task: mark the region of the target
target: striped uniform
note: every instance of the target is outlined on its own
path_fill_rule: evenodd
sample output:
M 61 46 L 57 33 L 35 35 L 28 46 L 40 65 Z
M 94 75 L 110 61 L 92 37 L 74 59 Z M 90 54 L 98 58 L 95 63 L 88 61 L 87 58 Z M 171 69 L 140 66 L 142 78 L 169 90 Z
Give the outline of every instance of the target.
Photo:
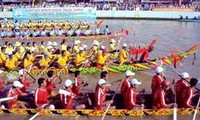
M 35 92 L 35 96 L 34 94 L 35 98 L 35 104 L 36 102 L 39 106 L 40 107 L 47 103 L 49 94 L 48 93 L 46 88 L 37 88 Z
M 163 91 L 160 87 L 159 89 L 157 89 L 153 97 L 153 106 L 157 108 L 158 109 L 165 108 L 167 106 L 165 100 L 165 94 L 164 89 Z
M 135 104 L 136 104 L 136 99 L 137 95 L 136 90 L 130 87 L 129 87 L 125 95 L 126 100 L 125 105 L 125 109 L 127 109 L 129 110 L 133 109 Z
M 65 91 L 71 93 L 68 95 L 61 94 L 60 97 L 62 104 L 64 109 L 72 109 L 74 106 L 75 100 L 74 102 L 73 96 L 74 98 L 74 93 L 71 91 Z

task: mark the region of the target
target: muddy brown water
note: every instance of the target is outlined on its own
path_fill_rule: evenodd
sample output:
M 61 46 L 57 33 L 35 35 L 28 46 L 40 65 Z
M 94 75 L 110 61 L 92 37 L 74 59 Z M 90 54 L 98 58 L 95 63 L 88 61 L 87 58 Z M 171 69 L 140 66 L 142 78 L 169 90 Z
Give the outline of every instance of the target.
M 192 45 L 196 44 L 200 44 L 200 35 L 199 31 L 200 27 L 200 23 L 192 23 L 194 22 L 189 23 L 173 21 L 141 20 L 135 21 L 137 20 L 105 20 L 101 26 L 101 30 L 108 24 L 111 32 L 120 31 L 122 28 L 130 28 L 132 25 L 134 28 L 134 32 L 130 33 L 129 36 L 123 36 L 121 44 L 125 42 L 129 44 L 131 42 L 137 46 L 141 45 L 142 46 L 146 45 L 152 41 L 150 40 L 156 39 L 158 40 L 155 46 L 155 50 L 150 54 L 150 58 L 164 57 L 170 54 L 170 48 L 181 51 L 189 49 Z M 179 73 L 187 71 L 192 77 L 197 77 L 200 81 L 200 54 L 198 51 L 196 55 L 197 60 L 196 64 L 192 66 L 193 56 L 187 57 L 183 62 L 182 66 L 178 65 L 178 69 L 174 69 Z M 142 81 L 142 85 L 139 86 L 139 90 L 145 88 L 147 94 L 151 92 L 150 86 L 152 77 L 155 73 L 154 70 L 150 70 L 146 71 L 142 71 L 136 72 L 135 78 L 136 78 Z M 83 80 L 89 83 L 89 85 L 83 89 L 83 92 L 94 92 L 94 89 L 96 82 L 99 78 L 99 74 L 95 74 L 91 75 L 83 75 Z M 101 119 L 97 117 L 84 117 L 86 116 L 80 117 L 69 117 L 54 115 L 49 116 L 42 116 L 37 118 L 37 120 L 46 119 L 50 120 L 51 119 L 67 119 L 71 120 L 74 119 Z M 22 120 L 29 118 L 29 116 L 19 115 L 13 115 L 1 114 L 0 119 L 14 119 L 18 118 Z M 142 118 L 144 120 L 168 120 L 172 119 L 172 116 L 147 116 Z M 180 79 L 173 71 L 167 68 L 165 73 L 167 78 L 171 81 L 175 78 L 176 79 Z M 109 81 L 117 80 L 126 76 L 123 74 L 109 73 Z M 109 116 L 105 119 L 120 119 L 129 120 L 133 119 L 133 117 L 111 117 Z M 68 78 L 73 79 L 73 74 L 61 75 L 63 81 Z M 192 116 L 179 116 L 179 120 L 190 120 Z M 111 87 L 112 90 L 119 91 L 119 87 L 116 85 Z M 102 45 L 108 46 L 109 40 L 105 40 Z M 93 43 L 89 40 L 84 43 L 90 46 Z M 38 86 L 34 84 L 29 88 L 33 90 Z M 15 80 L 7 77 L 5 76 L 7 80 L 11 81 Z M 139 117 L 134 117 L 137 120 L 142 119 Z M 59 87 L 60 88 L 64 87 L 62 83 Z M 67 43 L 72 44 L 72 40 Z M 196 119 L 200 119 L 199 115 Z M 2 40 L 0 43 L 4 43 Z M 41 41 L 37 41 L 38 44 Z M 15 41 L 10 41 L 13 42 Z

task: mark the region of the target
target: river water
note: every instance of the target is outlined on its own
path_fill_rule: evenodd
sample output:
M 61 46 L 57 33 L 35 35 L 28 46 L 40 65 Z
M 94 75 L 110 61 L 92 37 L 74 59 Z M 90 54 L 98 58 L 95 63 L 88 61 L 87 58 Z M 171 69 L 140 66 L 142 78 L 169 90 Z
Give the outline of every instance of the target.
M 119 31 L 123 28 L 129 28 L 132 26 L 134 27 L 134 31 L 127 36 L 123 37 L 121 43 L 128 43 L 132 42 L 137 46 L 141 45 L 142 46 L 149 44 L 154 38 L 158 40 L 152 53 L 150 53 L 150 58 L 164 57 L 170 54 L 170 49 L 178 50 L 180 51 L 189 49 L 192 45 L 196 44 L 200 44 L 200 32 L 199 34 L 200 27 L 200 23 L 195 23 L 191 22 L 189 23 L 174 21 L 168 21 L 148 20 L 105 20 L 101 26 L 102 31 L 105 25 L 109 25 L 110 31 L 115 32 Z M 193 77 L 200 79 L 200 53 L 197 51 L 196 58 L 197 56 L 197 61 L 195 65 L 192 66 L 193 56 L 187 57 L 184 61 L 182 66 L 178 66 L 175 70 L 178 72 L 187 72 Z M 150 88 L 152 76 L 155 74 L 154 70 L 144 71 L 136 72 L 136 78 L 142 81 L 142 85 L 138 89 L 146 88 L 146 93 L 150 93 Z M 82 92 L 93 92 L 96 82 L 99 78 L 99 74 L 95 74 L 93 75 L 84 75 L 83 80 L 89 83 L 89 86 L 84 88 Z M 179 79 L 179 78 L 171 69 L 166 69 L 165 75 L 171 82 L 174 78 Z M 109 73 L 109 80 L 112 81 L 117 80 L 126 76 L 122 74 Z M 144 120 L 155 120 L 164 119 L 169 120 L 173 117 L 161 117 L 163 118 L 155 117 L 145 117 Z M 73 75 L 69 74 L 67 75 L 62 75 L 62 79 L 73 78 Z M 104 41 L 103 45 L 107 46 L 110 41 Z M 113 90 L 118 91 L 117 85 L 112 87 Z M 86 41 L 85 44 L 91 45 L 92 41 Z M 186 119 L 190 119 L 190 116 L 186 118 L 182 116 L 180 120 Z M 47 117 L 46 115 L 45 119 L 56 118 L 51 116 Z M 19 118 L 23 119 L 27 119 L 27 116 L 21 117 Z M 34 89 L 37 85 L 32 85 L 31 88 Z M 15 117 L 13 114 L 9 119 L 11 119 Z M 5 117 L 4 115 L 0 115 L 0 118 Z M 42 119 L 45 117 L 38 117 L 38 119 Z M 55 117 L 59 119 L 62 119 L 62 117 Z M 127 117 L 126 119 L 133 119 Z M 64 85 L 60 85 L 61 88 Z M 87 120 L 88 118 L 82 118 Z M 116 40 L 118 39 L 120 38 L 116 38 Z M 200 119 L 199 117 L 198 115 L 198 119 Z M 125 118 L 121 118 L 119 119 L 123 119 Z M 90 119 L 94 118 L 89 118 Z

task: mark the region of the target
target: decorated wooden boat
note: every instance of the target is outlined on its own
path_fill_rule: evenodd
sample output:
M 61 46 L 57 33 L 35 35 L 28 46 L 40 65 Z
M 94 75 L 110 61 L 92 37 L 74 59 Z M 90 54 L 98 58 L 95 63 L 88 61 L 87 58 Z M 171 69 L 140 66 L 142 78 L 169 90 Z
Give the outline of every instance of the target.
M 121 36 L 124 36 L 129 35 L 130 32 L 133 31 L 133 27 L 129 28 L 131 29 L 123 29 L 122 31 L 111 33 L 113 34 L 105 35 L 98 35 L 82 36 L 64 36 L 56 37 L 58 36 L 54 37 L 33 37 L 25 38 L 27 37 L 21 38 L 0 38 L 0 40 L 4 40 L 8 41 L 13 40 L 45 40 L 43 41 L 48 40 L 48 41 L 53 40 L 61 40 L 65 39 L 69 40 L 80 39 L 90 40 L 99 39 L 109 39 Z
M 63 30 L 68 30 L 71 26 L 73 30 L 74 29 L 75 29 L 79 26 L 75 25 L 71 25 L 69 24 L 66 26 L 61 25 L 63 26 L 56 25 L 55 27 L 55 25 L 51 25 L 51 27 L 46 27 L 48 26 L 43 27 L 39 27 L 40 31 L 41 30 L 44 28 L 47 30 L 49 30 L 53 28 L 54 27 L 63 28 Z M 94 23 L 95 24 L 90 24 L 89 26 L 92 27 L 100 26 L 103 22 L 105 20 L 100 20 Z M 24 27 L 20 27 L 20 29 L 25 30 L 29 27 L 30 30 L 38 29 L 38 25 L 36 23 L 36 25 L 32 27 L 26 26 Z M 88 26 L 88 25 L 82 25 L 81 24 L 80 29 L 85 30 Z M 3 24 L 1 29 L 3 30 L 7 30 L 12 28 L 4 27 L 6 25 Z M 14 27 L 14 24 L 12 24 L 12 27 Z
M 30 74 L 35 75 L 39 75 L 43 70 L 43 74 L 46 74 L 49 70 L 53 70 L 56 73 L 64 74 L 71 73 L 75 72 L 77 70 L 81 71 L 82 74 L 90 74 L 99 73 L 103 70 L 106 70 L 110 72 L 119 73 L 123 73 L 128 70 L 135 71 L 139 71 L 150 70 L 155 68 L 159 65 L 158 64 L 162 64 L 162 66 L 165 66 L 172 65 L 176 66 L 177 63 L 182 61 L 182 60 L 190 55 L 192 55 L 197 52 L 197 51 L 200 46 L 200 44 L 195 44 L 197 45 L 194 45 L 189 49 L 188 50 L 176 53 L 174 53 L 171 55 L 164 58 L 161 58 L 157 64 L 156 60 L 155 62 L 147 63 L 136 63 L 128 65 L 114 66 L 95 67 L 85 68 L 79 68 L 61 69 L 51 69 L 49 68 L 44 71 L 43 69 L 32 69 L 30 72 Z M 17 69 L 16 71 L 5 71 L 4 74 L 18 74 L 18 73 Z
M 119 109 L 115 110 L 107 110 L 109 111 L 105 114 L 108 115 L 121 117 L 124 116 L 160 116 L 173 115 L 173 109 L 158 109 L 160 110 L 152 109 L 148 109 L 140 110 L 142 109 L 136 110 L 131 110 L 131 111 L 123 109 Z M 55 114 L 67 116 L 77 116 L 81 115 L 94 116 L 92 117 L 97 116 L 95 117 L 101 116 L 101 117 L 103 116 L 105 111 L 96 111 L 91 109 L 79 110 L 68 110 L 62 109 L 50 110 L 46 109 L 44 110 L 39 112 L 40 115 L 50 115 Z M 0 114 L 8 113 L 15 114 L 21 114 L 25 115 L 32 114 L 32 115 L 37 113 L 39 111 L 35 109 L 0 109 Z M 193 115 L 195 109 L 189 108 L 187 109 L 177 109 L 177 114 L 180 115 Z M 199 110 L 197 114 L 200 114 L 200 112 Z

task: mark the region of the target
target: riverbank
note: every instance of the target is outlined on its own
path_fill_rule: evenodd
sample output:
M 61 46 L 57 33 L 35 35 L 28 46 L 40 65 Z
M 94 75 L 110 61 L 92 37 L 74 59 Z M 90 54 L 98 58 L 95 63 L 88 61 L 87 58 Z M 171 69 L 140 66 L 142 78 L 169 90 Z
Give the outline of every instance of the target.
M 200 12 L 190 12 L 172 11 L 138 11 L 140 10 L 134 11 L 126 11 L 108 10 L 98 10 L 97 9 L 96 14 L 97 19 L 142 19 L 165 20 L 176 20 L 180 18 L 180 14 L 184 19 L 187 15 L 189 17 L 187 18 L 192 18 L 200 16 Z M 13 16 L 12 12 L 0 12 L 0 19 L 6 18 L 11 19 L 13 18 Z

